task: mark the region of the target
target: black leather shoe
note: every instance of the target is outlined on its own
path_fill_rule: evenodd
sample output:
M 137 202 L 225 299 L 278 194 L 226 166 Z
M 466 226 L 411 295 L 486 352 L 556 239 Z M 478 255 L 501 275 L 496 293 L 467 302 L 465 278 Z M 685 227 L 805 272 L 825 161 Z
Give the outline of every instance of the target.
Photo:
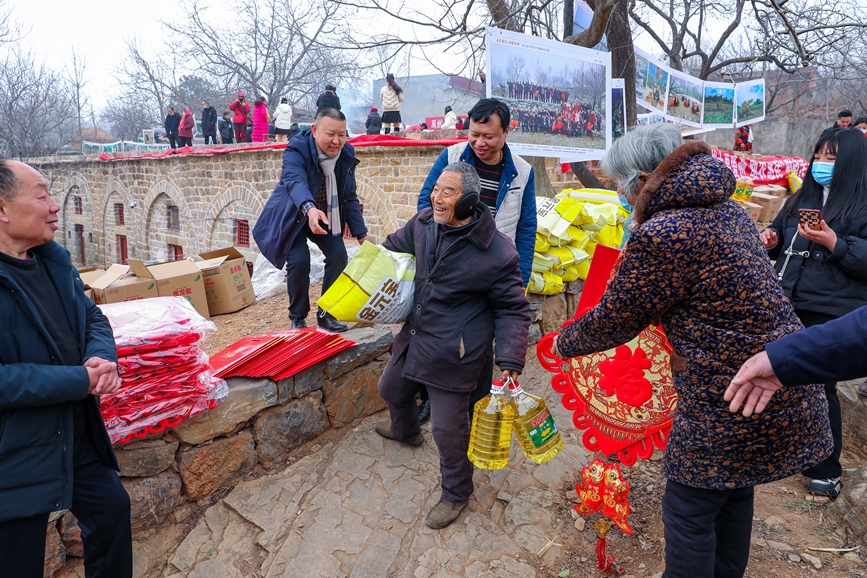
M 420 401 L 422 402 L 419 405 L 419 423 L 423 424 L 430 420 L 431 415 L 430 408 L 430 403 L 429 399 Z
M 306 322 L 304 318 L 290 318 L 291 322 L 291 329 L 299 329 L 307 327 Z
M 319 327 L 327 331 L 337 333 L 342 332 L 347 330 L 347 326 L 346 324 L 335 319 L 334 317 L 327 313 L 320 311 L 317 315 L 317 323 Z

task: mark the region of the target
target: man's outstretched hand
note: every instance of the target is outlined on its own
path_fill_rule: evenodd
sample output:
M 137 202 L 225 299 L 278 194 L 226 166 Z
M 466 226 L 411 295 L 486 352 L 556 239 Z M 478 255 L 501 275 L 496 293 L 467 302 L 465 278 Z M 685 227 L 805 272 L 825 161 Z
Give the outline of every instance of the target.
M 773 394 L 783 386 L 775 374 L 766 352 L 761 352 L 746 361 L 735 376 L 725 392 L 724 401 L 730 401 L 730 411 L 735 414 L 743 404 L 743 416 L 748 417 L 754 413 L 760 413 L 765 409 Z
M 306 216 L 308 220 L 309 228 L 313 234 L 322 235 L 327 234 L 327 230 L 320 225 L 321 221 L 327 227 L 329 223 L 325 213 L 317 208 L 310 208 L 307 212 Z

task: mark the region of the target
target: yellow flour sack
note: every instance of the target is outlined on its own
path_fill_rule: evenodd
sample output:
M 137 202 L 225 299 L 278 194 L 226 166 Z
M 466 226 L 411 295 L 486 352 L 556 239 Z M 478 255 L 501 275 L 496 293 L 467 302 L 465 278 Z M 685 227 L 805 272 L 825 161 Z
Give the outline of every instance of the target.
M 533 294 L 552 295 L 562 292 L 564 288 L 562 278 L 550 271 L 546 271 L 541 273 L 537 272 L 532 272 L 528 285 L 528 292 Z
M 372 243 L 366 242 L 361 245 L 358 252 L 332 286 L 316 301 L 319 308 L 329 313 L 339 320 L 344 322 L 397 323 L 407 318 L 413 305 L 414 293 L 415 257 L 408 254 L 393 252 Z

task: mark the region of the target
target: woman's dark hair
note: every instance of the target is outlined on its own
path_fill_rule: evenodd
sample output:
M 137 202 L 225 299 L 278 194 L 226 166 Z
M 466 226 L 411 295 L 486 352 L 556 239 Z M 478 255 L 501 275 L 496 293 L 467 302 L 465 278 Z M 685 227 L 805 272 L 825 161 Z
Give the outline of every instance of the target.
M 396 82 L 393 74 L 389 72 L 386 77 L 386 83 L 393 89 L 396 94 L 400 94 L 403 90 Z
M 851 128 L 833 128 L 823 132 L 814 149 L 812 157 L 800 190 L 786 203 L 786 214 L 791 215 L 796 214 L 798 208 L 822 208 L 822 218 L 830 224 L 834 221 L 848 221 L 867 216 L 867 139 L 860 130 Z M 823 187 L 811 176 L 816 154 L 823 150 L 836 155 L 833 177 L 827 202 L 823 208 Z
M 259 96 L 255 99 L 254 104 L 254 106 L 259 106 L 265 102 L 265 98 L 263 96 Z
M 327 84 L 325 88 L 326 91 L 331 91 L 336 93 L 336 88 L 335 86 L 331 84 Z
M 287 97 L 282 97 L 280 101 L 281 104 L 288 104 L 288 100 Z
M 444 110 L 444 111 L 446 114 L 452 111 L 452 107 L 450 106 L 446 106 Z
M 503 102 L 497 99 L 491 98 L 485 98 L 479 100 L 469 113 L 467 118 L 477 123 L 488 123 L 493 115 L 498 116 L 501 126 L 504 130 L 508 130 L 510 123 L 510 112 L 508 106 Z
M 867 124 L 867 117 L 858 117 L 852 124 L 852 126 L 856 126 L 863 123 L 863 124 Z

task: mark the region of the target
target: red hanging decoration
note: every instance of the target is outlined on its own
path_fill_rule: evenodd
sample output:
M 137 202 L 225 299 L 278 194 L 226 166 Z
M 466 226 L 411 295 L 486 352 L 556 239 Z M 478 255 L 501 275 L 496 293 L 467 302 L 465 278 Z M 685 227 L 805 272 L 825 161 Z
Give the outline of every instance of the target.
M 537 354 L 544 368 L 556 374 L 552 379 L 552 389 L 563 394 L 562 401 L 565 408 L 573 412 L 573 424 L 583 431 L 582 442 L 587 449 L 607 456 L 616 455 L 624 465 L 633 465 L 638 458 L 649 459 L 655 448 L 664 449 L 676 408 L 677 396 L 673 385 L 669 360 L 672 348 L 660 326 L 650 326 L 628 343 L 611 350 L 565 360 L 554 357 L 552 347 L 556 332 L 544 336 L 537 346 Z M 620 250 L 598 245 L 575 315 L 576 320 L 597 304 L 619 265 Z

